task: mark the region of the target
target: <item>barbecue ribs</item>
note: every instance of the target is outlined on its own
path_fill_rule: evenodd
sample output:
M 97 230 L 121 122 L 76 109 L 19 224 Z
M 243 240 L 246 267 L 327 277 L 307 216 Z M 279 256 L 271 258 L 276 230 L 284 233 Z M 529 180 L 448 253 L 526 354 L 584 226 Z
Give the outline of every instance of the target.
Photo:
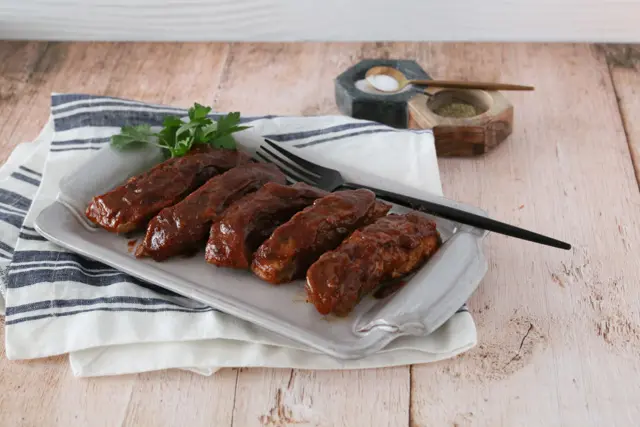
M 150 256 L 158 262 L 172 256 L 194 252 L 200 244 L 205 243 L 211 225 L 232 203 L 246 195 L 259 189 L 268 182 L 285 183 L 286 179 L 284 175 L 275 165 L 269 164 L 250 163 L 238 166 L 222 174 L 211 179 L 181 202 L 171 207 L 163 209 L 159 214 L 150 221 L 144 240 L 135 252 L 137 257 Z
M 124 184 L 106 193 L 93 198 L 87 208 L 85 214 L 89 220 L 111 232 L 127 233 L 144 227 L 151 218 L 165 208 L 176 204 L 211 178 L 236 166 L 250 161 L 249 156 L 234 150 L 216 149 L 205 146 L 183 157 L 171 158 L 157 165 L 147 172 L 131 178 Z
M 324 315 L 331 313 L 344 317 L 353 309 L 363 296 L 370 292 L 384 281 L 399 278 L 415 270 L 437 251 L 441 241 L 434 222 L 419 214 L 410 213 L 405 215 L 390 214 L 355 232 L 336 249 L 323 255 L 308 269 L 306 289 L 308 300 L 314 304 L 318 312 Z
M 287 222 L 276 229 L 271 236 L 256 251 L 252 264 L 252 271 L 258 276 L 269 283 L 278 284 L 304 277 L 307 268 L 325 252 L 338 246 L 345 237 L 358 228 L 374 221 L 388 212 L 390 205 L 375 201 L 374 192 L 363 189 L 335 192 L 315 201 L 312 205 L 297 213 Z
M 272 233 L 279 226 L 289 220 L 292 216 L 328 193 L 303 183 L 298 183 L 292 186 L 286 186 L 271 182 L 267 184 L 259 190 L 242 198 L 229 207 L 221 217 L 212 225 L 206 251 L 206 261 L 217 266 L 244 269 L 248 269 L 255 251 Z

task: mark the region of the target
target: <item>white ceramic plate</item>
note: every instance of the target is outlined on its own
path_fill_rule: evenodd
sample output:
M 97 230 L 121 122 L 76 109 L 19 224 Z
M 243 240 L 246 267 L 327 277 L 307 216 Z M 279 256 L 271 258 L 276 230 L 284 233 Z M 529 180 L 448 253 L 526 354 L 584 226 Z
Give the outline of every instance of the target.
M 137 260 L 129 250 L 128 239 L 94 227 L 82 213 L 92 197 L 110 190 L 128 178 L 146 170 L 163 159 L 156 148 L 148 147 L 124 153 L 105 147 L 77 171 L 61 181 L 59 199 L 41 212 L 35 223 L 37 230 L 50 241 L 77 253 L 102 262 L 140 279 L 209 305 L 222 311 L 254 323 L 283 336 L 338 358 L 346 359 L 359 358 L 376 352 L 401 335 L 425 335 L 434 331 L 453 315 L 469 298 L 487 271 L 487 265 L 482 249 L 482 241 L 487 232 L 434 217 L 444 242 L 442 248 L 396 293 L 384 299 L 365 298 L 347 318 L 325 317 L 319 315 L 311 304 L 305 303 L 304 285 L 302 281 L 276 286 L 264 282 L 247 272 L 211 266 L 204 261 L 203 251 L 192 258 L 176 258 L 160 263 L 147 259 Z M 437 197 L 427 198 L 484 215 L 482 211 Z M 404 208 L 394 206 L 391 212 L 406 212 Z

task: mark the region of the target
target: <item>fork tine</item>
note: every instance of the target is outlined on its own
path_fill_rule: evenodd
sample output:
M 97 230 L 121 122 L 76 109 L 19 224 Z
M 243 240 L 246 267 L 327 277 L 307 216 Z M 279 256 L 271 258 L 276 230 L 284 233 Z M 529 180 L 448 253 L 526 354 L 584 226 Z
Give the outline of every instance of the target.
M 305 170 L 300 167 L 295 163 L 286 158 L 280 156 L 263 145 L 261 148 L 264 152 L 268 153 L 271 157 L 277 160 L 282 164 L 287 166 L 289 168 L 294 171 L 299 175 L 304 176 L 313 181 L 317 181 L 320 177 Z
M 258 158 L 257 160 L 261 163 L 272 164 L 276 165 L 285 175 L 286 180 L 291 183 L 294 182 L 298 182 L 298 179 L 294 179 L 290 176 L 288 175 L 291 175 L 289 171 L 285 169 L 279 164 L 275 162 L 271 159 L 259 151 L 256 151 L 256 155 Z
M 310 162 L 294 154 L 289 151 L 284 149 L 277 145 L 273 142 L 267 139 L 264 140 L 268 145 L 276 150 L 286 157 L 298 164 L 298 165 L 319 176 L 332 172 L 331 170 Z
M 293 183 L 301 181 L 311 185 L 317 185 L 313 181 L 308 178 L 298 175 L 290 170 L 289 168 L 278 162 L 276 162 L 272 159 L 269 158 L 262 153 L 256 150 L 256 155 L 267 163 L 275 164 L 285 175 L 288 181 Z M 263 149 L 264 151 L 264 147 L 260 147 Z
M 267 157 L 260 152 L 258 151 L 256 151 L 256 156 L 259 157 L 259 161 L 262 163 L 274 163 Z

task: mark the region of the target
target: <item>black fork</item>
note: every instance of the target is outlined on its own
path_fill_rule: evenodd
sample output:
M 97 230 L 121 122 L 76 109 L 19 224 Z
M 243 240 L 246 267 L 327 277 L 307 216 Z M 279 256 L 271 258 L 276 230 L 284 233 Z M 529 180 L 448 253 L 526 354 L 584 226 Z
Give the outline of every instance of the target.
M 530 231 L 447 205 L 444 198 L 430 196 L 430 200 L 423 200 L 378 189 L 367 186 L 346 182 L 338 171 L 312 163 L 282 148 L 271 141 L 265 139 L 265 143 L 257 150 L 257 155 L 266 162 L 276 164 L 287 176 L 289 180 L 294 182 L 301 181 L 329 192 L 337 190 L 356 189 L 367 189 L 375 193 L 378 198 L 419 211 L 485 230 L 553 247 L 568 250 L 572 248 L 570 244 Z

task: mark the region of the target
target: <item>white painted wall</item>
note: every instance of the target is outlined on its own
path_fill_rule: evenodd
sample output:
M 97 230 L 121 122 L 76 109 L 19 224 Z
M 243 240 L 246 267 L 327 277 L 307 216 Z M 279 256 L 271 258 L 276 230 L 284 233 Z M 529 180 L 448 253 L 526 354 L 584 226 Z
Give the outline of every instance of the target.
M 346 0 L 0 0 L 0 39 L 100 40 L 293 41 L 306 40 L 339 41 L 401 40 L 412 41 L 567 41 L 640 42 L 640 0 Z

